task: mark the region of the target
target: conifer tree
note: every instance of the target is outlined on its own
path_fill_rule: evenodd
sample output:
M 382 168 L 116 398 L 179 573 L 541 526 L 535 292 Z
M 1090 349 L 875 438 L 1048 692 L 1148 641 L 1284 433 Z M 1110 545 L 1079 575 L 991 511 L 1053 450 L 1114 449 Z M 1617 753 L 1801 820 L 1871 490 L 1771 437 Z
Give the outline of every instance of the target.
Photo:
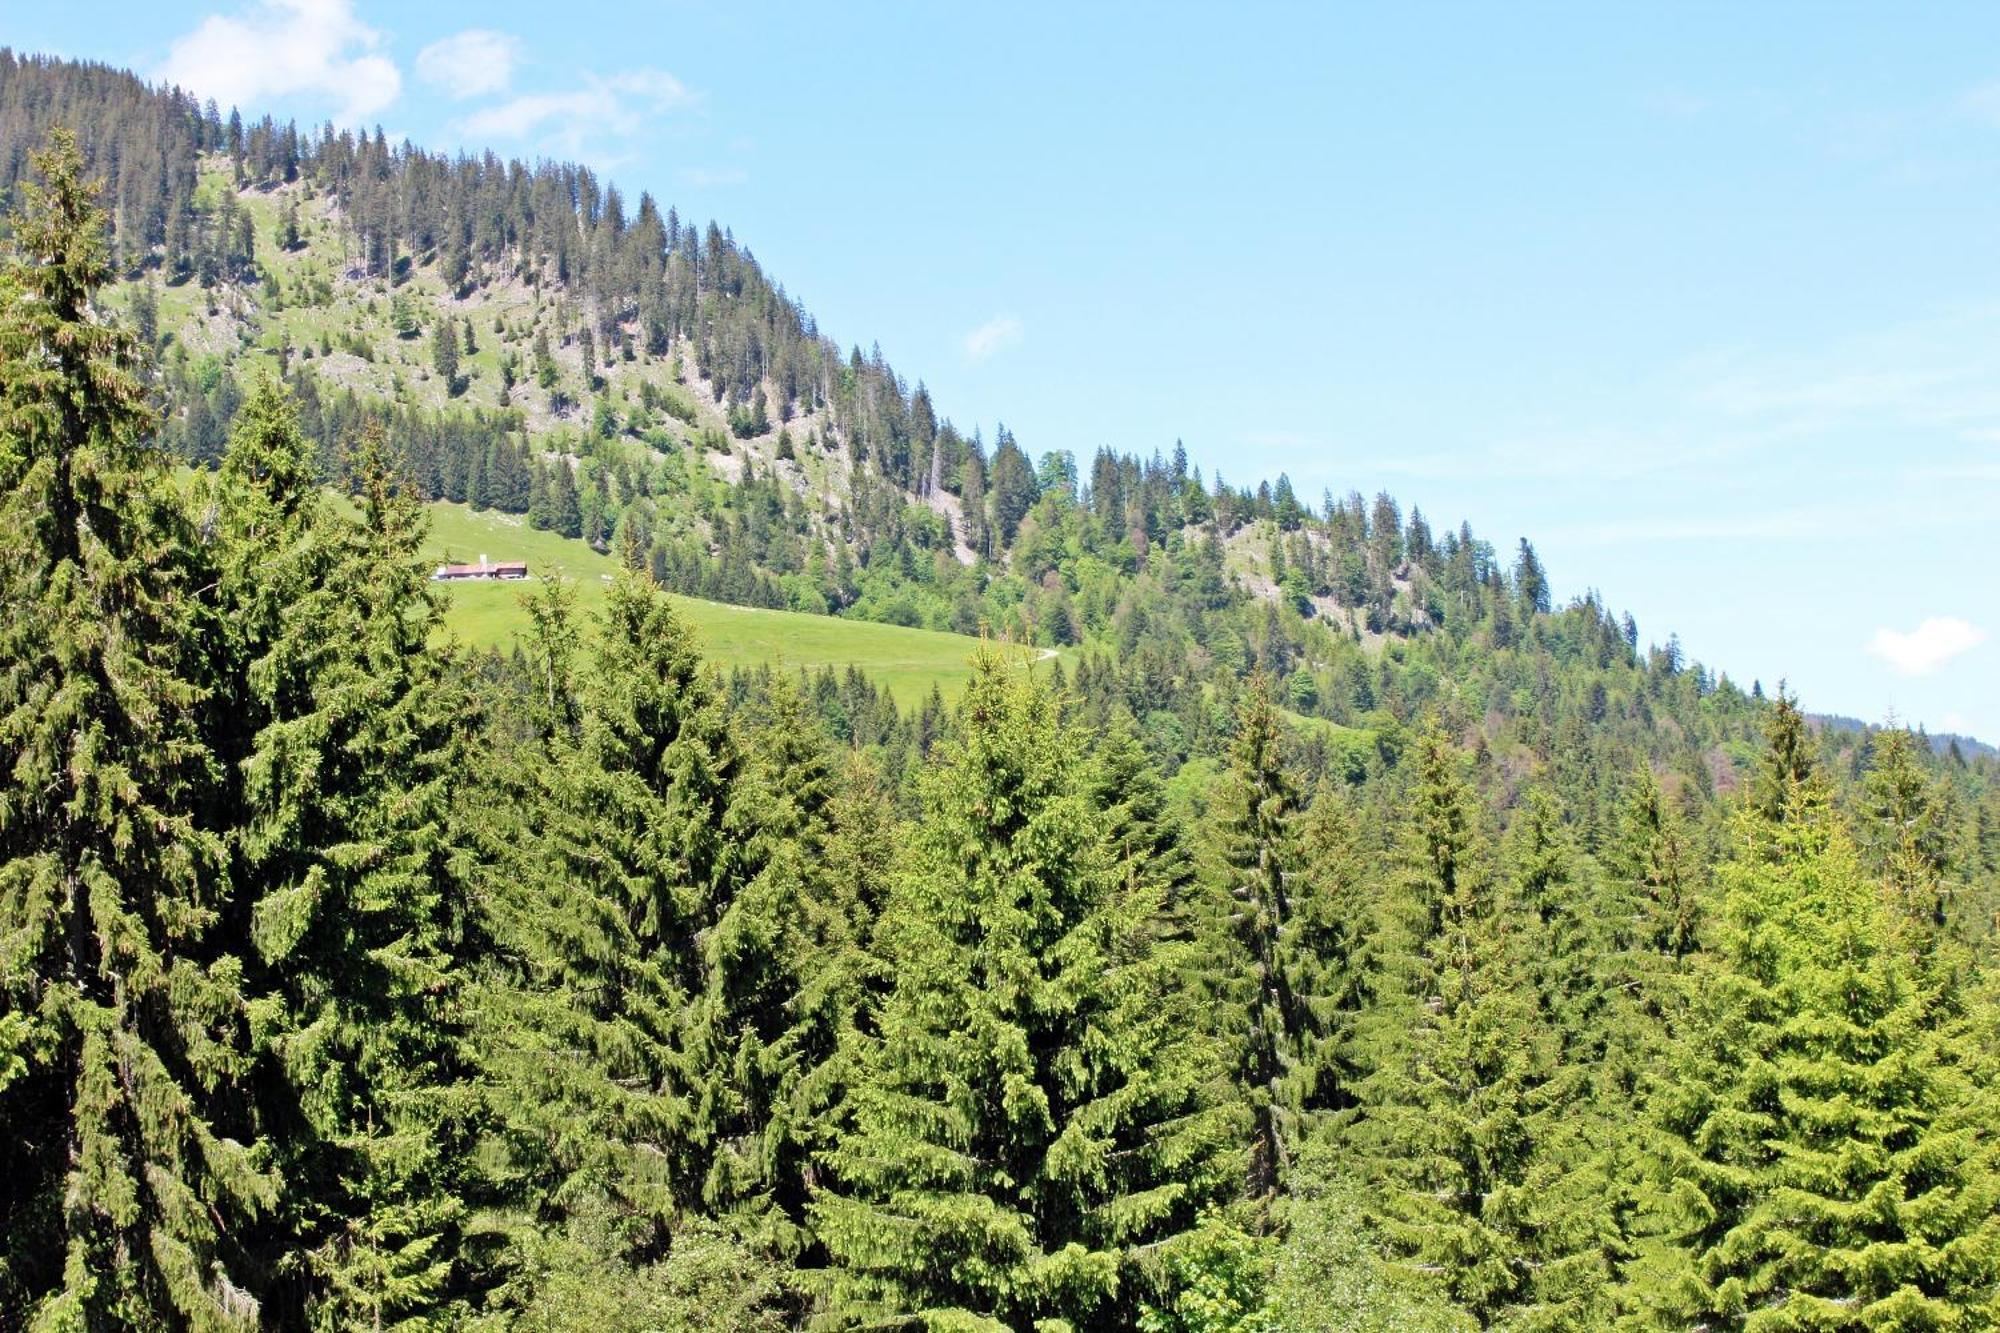
M 790 1250 L 803 1243 L 805 1152 L 815 1142 L 813 1077 L 835 1054 L 840 1037 L 851 1027 L 860 996 L 843 968 L 857 922 L 845 912 L 827 872 L 836 782 L 823 729 L 794 684 L 781 678 L 771 684 L 746 768 L 745 792 L 754 792 L 754 814 L 744 816 L 743 885 L 719 909 L 714 927 L 705 934 L 703 991 L 686 1014 L 688 1066 L 708 1074 L 707 1134 L 715 1146 L 701 1202 L 711 1212 L 736 1211 L 762 1220 L 772 1240 Z
M 606 1210 L 620 1252 L 639 1258 L 662 1252 L 674 1216 L 701 1203 L 711 1167 L 714 1071 L 693 1066 L 686 1045 L 689 1007 L 704 988 L 703 941 L 738 884 L 744 845 L 735 796 L 741 762 L 712 682 L 666 595 L 629 571 L 612 586 L 593 651 L 579 674 L 575 732 L 559 728 L 511 774 L 520 785 L 508 803 L 533 819 L 502 813 L 488 832 L 496 973 L 482 1007 L 481 1041 L 501 1086 L 521 1226 Z M 548 648 L 553 717 L 565 715 L 563 644 Z
M 1284 988 L 1298 1012 L 1297 1054 L 1280 1087 L 1280 1103 L 1307 1119 L 1299 1138 L 1311 1136 L 1314 1121 L 1331 1114 L 1346 1120 L 1356 1112 L 1367 1067 L 1361 1032 L 1364 1015 L 1377 1000 L 1380 985 L 1377 886 L 1348 796 L 1332 782 L 1321 781 L 1299 829 L 1299 866 L 1289 896 L 1291 914 L 1280 941 Z
M 441 611 L 426 582 L 421 507 L 391 479 L 384 438 L 372 427 L 353 455 L 363 511 L 354 522 L 326 512 L 292 406 L 272 380 L 259 380 L 245 404 L 217 483 L 211 642 L 223 645 L 216 750 L 239 773 L 231 861 L 252 947 L 244 984 L 256 1057 L 252 1098 L 287 1189 L 283 1206 L 257 1239 L 273 1283 L 267 1319 L 379 1325 L 442 1315 L 453 1295 L 470 1123 L 458 962 L 466 955 L 467 915 L 453 867 L 453 796 L 463 764 L 464 707 L 451 687 L 449 664 L 426 645 Z
M 1250 1168 L 1252 1189 L 1259 1194 L 1273 1193 L 1302 1134 L 1297 1121 L 1301 1107 L 1287 1103 L 1287 1094 L 1303 1091 L 1312 1081 L 1296 1072 L 1307 1014 L 1303 1000 L 1288 989 L 1294 969 L 1287 967 L 1287 937 L 1291 914 L 1289 896 L 1298 861 L 1296 822 L 1299 801 L 1281 761 L 1278 716 L 1267 675 L 1254 676 L 1239 708 L 1226 785 L 1219 800 L 1210 859 L 1215 891 L 1210 913 L 1227 927 L 1211 956 L 1227 959 L 1223 990 L 1234 1017 L 1231 1035 L 1239 1047 L 1238 1082 L 1255 1124 Z
M 10 1127 L 0 1152 L 0 1307 L 31 1328 L 255 1327 L 259 1307 L 247 1287 L 239 1230 L 277 1204 L 278 1182 L 240 1115 L 238 1095 L 248 1064 L 242 962 L 222 930 L 229 904 L 222 841 L 205 821 L 217 774 L 200 732 L 185 521 L 164 457 L 146 441 L 153 425 L 131 335 L 104 321 L 93 300 L 109 276 L 100 214 L 72 138 L 61 133 L 35 160 L 43 181 L 27 186 L 0 289 L 0 636 L 0 1000 L 15 1029 L 15 1067 L 0 1094 L 0 1121 Z
M 1926 956 L 1935 949 L 1952 918 L 1946 875 L 1948 861 L 1945 830 L 1941 825 L 1933 784 L 1915 759 L 1916 740 L 1906 728 L 1892 728 L 1875 737 L 1873 763 L 1863 786 L 1872 865 L 1887 884 L 1899 927 L 1913 952 Z
M 1158 885 L 1163 892 L 1162 927 L 1183 937 L 1190 928 L 1188 895 L 1196 872 L 1192 856 L 1167 810 L 1164 784 L 1141 743 L 1130 710 L 1118 709 L 1100 738 L 1088 779 L 1092 805 L 1103 813 L 1107 833 L 1122 880 L 1128 883 L 1147 882 Z
M 1491 867 L 1473 800 L 1450 742 L 1434 724 L 1422 738 L 1402 838 L 1406 907 L 1394 930 L 1388 994 L 1371 1019 L 1371 1072 L 1365 1086 L 1362 1117 L 1347 1136 L 1373 1189 L 1377 1221 L 1394 1258 L 1442 1279 L 1453 1298 L 1485 1325 L 1556 1328 L 1593 1326 L 1605 1311 L 1609 1223 L 1602 1205 L 1603 1182 L 1576 1134 L 1576 1080 L 1567 1076 L 1557 1035 L 1542 1012 L 1523 950 L 1527 911 Z
M 573 469 L 565 458 L 557 458 L 552 465 L 549 498 L 549 527 L 559 535 L 575 539 L 584 535 L 583 517 Z
M 1753 787 L 1754 804 L 1766 823 L 1775 826 L 1790 818 L 1796 806 L 1795 794 L 1813 783 L 1814 773 L 1810 731 L 1795 698 L 1781 681 L 1775 706 L 1766 724 L 1766 744 Z M 1823 788 L 1810 787 L 1816 798 L 1824 798 Z M 1807 801 L 1808 809 L 1817 802 Z
M 1561 1031 L 1567 1061 L 1594 1061 L 1601 1052 L 1603 1007 L 1612 997 L 1599 986 L 1598 968 L 1614 947 L 1609 935 L 1617 925 L 1608 904 L 1596 898 L 1588 881 L 1590 869 L 1580 864 L 1557 799 L 1540 786 L 1529 789 L 1508 833 L 1502 855 L 1529 932 L 1522 942 L 1534 977 L 1540 1011 Z
M 1620 906 L 1620 915 L 1631 922 L 1630 948 L 1677 963 L 1698 949 L 1702 925 L 1701 855 L 1680 812 L 1666 796 L 1649 764 L 1640 764 L 1626 789 L 1610 867 L 1625 900 Z
M 1794 781 L 1782 819 L 1774 823 L 1755 805 L 1739 815 L 1739 856 L 1725 868 L 1719 947 L 1701 956 L 1669 1077 L 1656 1098 L 1657 1139 L 1648 1218 L 1654 1233 L 1628 1270 L 1625 1295 L 1635 1327 L 1757 1329 L 1991 1328 L 2000 1311 L 2000 1196 L 1989 1104 L 1926 1015 L 1926 998 L 1897 949 L 1879 889 L 1864 874 L 1844 828 L 1808 784 Z
M 447 396 L 455 397 L 464 391 L 465 383 L 459 373 L 459 340 L 456 328 L 450 318 L 441 318 L 434 326 L 432 337 L 432 360 L 435 371 L 444 384 Z
M 958 710 L 962 739 L 946 743 L 920 785 L 923 815 L 912 830 L 877 940 L 894 985 L 871 1024 L 852 1037 L 856 1081 L 846 1134 L 823 1159 L 829 1177 L 812 1210 L 816 1229 L 833 1259 L 832 1318 L 845 1325 L 900 1323 L 959 1328 L 1129 1329 L 1143 1286 L 1142 1254 L 1185 1230 L 1229 1182 L 1230 1108 L 1206 1103 L 1209 1054 L 1170 999 L 1176 959 L 1148 925 L 1160 899 L 1157 885 L 1122 886 L 1087 791 L 1077 743 L 1061 724 L 1056 700 L 1016 665 L 983 653 Z

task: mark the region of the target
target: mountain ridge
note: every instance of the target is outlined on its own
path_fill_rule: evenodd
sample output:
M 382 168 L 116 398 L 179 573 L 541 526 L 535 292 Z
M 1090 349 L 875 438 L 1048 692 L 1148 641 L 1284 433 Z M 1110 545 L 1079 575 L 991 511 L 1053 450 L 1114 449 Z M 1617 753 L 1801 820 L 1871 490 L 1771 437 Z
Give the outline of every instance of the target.
M 1131 638 L 1113 625 L 1133 581 L 1182 598 L 1186 581 L 1157 565 L 1191 552 L 1238 641 L 1286 639 L 1262 664 L 1326 677 L 1338 670 L 1330 643 L 1345 638 L 1369 652 L 1467 615 L 1486 621 L 1493 592 L 1533 610 L 1549 602 L 1548 576 L 1525 539 L 1510 562 L 1465 526 L 1437 533 L 1386 495 L 1303 502 L 1283 476 L 1250 489 L 1206 488 L 1184 455 L 1030 456 L 1002 425 L 991 443 L 964 435 L 876 351 L 842 354 L 804 309 L 716 222 L 697 229 L 643 193 L 629 216 L 619 189 L 578 164 L 505 162 L 491 152 L 447 158 L 371 135 L 244 119 L 112 68 L 0 53 L 0 184 L 11 194 L 33 143 L 59 118 L 83 121 L 85 156 L 106 175 L 124 308 L 159 351 L 169 445 L 198 464 L 218 457 L 248 369 L 262 365 L 297 385 L 330 474 L 359 418 L 392 418 L 409 469 L 425 497 L 501 509 L 613 552 L 633 549 L 666 587 L 705 599 L 1008 637 L 1053 648 Z M 1672 639 L 1650 650 L 1714 682 Z M 1464 553 L 1456 593 L 1442 587 L 1451 551 Z M 1628 614 L 1618 624 L 1633 654 L 1639 638 Z M 1616 622 L 1591 593 L 1577 601 Z M 1257 626 L 1257 606 L 1285 613 Z

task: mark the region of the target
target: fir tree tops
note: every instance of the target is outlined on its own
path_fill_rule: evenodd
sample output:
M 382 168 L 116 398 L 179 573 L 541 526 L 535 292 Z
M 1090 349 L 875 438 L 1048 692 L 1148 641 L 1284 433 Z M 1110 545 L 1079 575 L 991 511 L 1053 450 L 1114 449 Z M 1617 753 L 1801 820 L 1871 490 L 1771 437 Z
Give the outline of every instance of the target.
M 1035 474 L 1009 436 L 994 457 L 995 510 L 1048 579 L 992 578 L 1038 599 L 1103 553 L 1074 534 L 1118 530 L 1133 566 L 1090 574 L 1076 622 L 1120 647 L 1072 667 L 982 650 L 957 701 L 937 692 L 908 718 L 868 679 L 714 670 L 630 520 L 679 522 L 669 510 L 625 509 L 622 571 L 591 616 L 560 580 L 533 584 L 519 650 L 471 656 L 445 634 L 402 445 L 376 427 L 318 437 L 300 425 L 311 381 L 250 381 L 216 471 L 177 477 L 154 445 L 139 346 L 99 313 L 103 225 L 59 140 L 0 277 L 0 1327 L 36 1329 L 907 1329 L 1168 1333 L 1434 1329 L 1990 1330 L 2000 1326 L 2000 1009 L 1991 906 L 2000 899 L 2000 767 L 1879 732 L 1848 746 L 1797 710 L 1701 682 L 1588 601 L 1556 614 L 1530 547 L 1509 586 L 1492 553 L 1351 497 L 1334 519 L 1367 545 L 1363 587 L 1445 618 L 1429 638 L 1288 637 L 1289 611 L 1236 614 L 1218 526 L 1191 541 L 1157 522 L 1156 470 L 1103 458 L 1087 502 L 1059 457 Z M 540 519 L 605 538 L 607 470 L 538 465 Z M 1281 486 L 1287 581 L 1321 599 L 1317 524 Z M 468 498 L 528 479 L 524 439 L 467 474 Z M 745 507 L 718 506 L 699 546 L 748 541 Z M 770 473 L 738 487 L 774 523 L 786 510 Z M 448 261 L 470 283 L 483 259 L 461 234 Z
M 255 1325 L 240 1230 L 277 1204 L 280 1181 L 248 1143 L 255 1134 L 234 1094 L 248 1070 L 242 939 L 232 935 L 221 832 L 211 820 L 217 759 L 200 726 L 205 687 L 190 631 L 191 549 L 162 456 L 146 440 L 151 425 L 130 336 L 102 321 L 92 300 L 107 276 L 103 218 L 81 180 L 75 143 L 63 135 L 36 161 L 45 183 L 30 188 L 0 287 L 0 715 L 0 980 L 18 1072 L 0 1095 L 7 1133 L 0 1198 L 0 1309 L 45 1326 L 81 1327 L 162 1319 L 214 1329 Z
M 1738 855 L 1724 868 L 1717 947 L 1701 956 L 1658 1101 L 1654 1191 L 1647 1201 L 1655 1231 L 1629 1272 L 1628 1295 L 1640 1326 L 1755 1329 L 1986 1328 L 2000 1320 L 2000 1191 L 1991 1088 L 1981 1086 L 1954 1016 L 1972 998 L 1929 983 L 1896 920 L 1908 899 L 1889 882 L 1871 881 L 1804 750 L 1796 714 L 1781 695 L 1762 790 L 1737 817 Z
M 834 1308 L 860 1326 L 914 1316 L 931 1327 L 1076 1329 L 1125 1326 L 1146 1280 L 1140 1256 L 1192 1223 L 1202 1204 L 1225 1197 L 1230 1181 L 1228 1108 L 1210 1103 L 1209 1048 L 1189 1035 L 1172 994 L 1172 955 L 1147 924 L 1160 905 L 1159 885 L 1119 877 L 1100 813 L 1088 802 L 1077 738 L 1062 726 L 1055 697 L 1016 664 L 990 652 L 978 660 L 959 713 L 964 736 L 923 784 L 924 815 L 899 869 L 878 937 L 894 981 L 870 1033 L 857 1033 L 850 1129 L 824 1158 L 831 1177 L 812 1217 L 836 1263 Z

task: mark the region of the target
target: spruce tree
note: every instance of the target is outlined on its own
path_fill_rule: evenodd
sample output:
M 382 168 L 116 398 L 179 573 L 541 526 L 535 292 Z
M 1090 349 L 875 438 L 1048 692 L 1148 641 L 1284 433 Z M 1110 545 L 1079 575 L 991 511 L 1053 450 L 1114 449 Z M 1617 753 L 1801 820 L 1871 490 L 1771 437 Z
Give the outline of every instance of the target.
M 1195 874 L 1194 859 L 1166 807 L 1165 785 L 1142 745 L 1131 712 L 1120 707 L 1100 736 L 1087 780 L 1093 806 L 1103 813 L 1107 833 L 1122 880 L 1130 884 L 1153 882 L 1163 891 L 1162 929 L 1184 936 L 1189 929 L 1190 895 Z
M 1865 780 L 1863 794 L 1871 864 L 1888 887 L 1898 927 L 1912 953 L 1928 958 L 1942 942 L 1953 917 L 1948 880 L 1947 832 L 1940 817 L 1935 787 L 1916 760 L 1916 738 L 1906 729 L 1892 728 L 1875 737 L 1873 762 Z
M 1606 1006 L 1616 998 L 1601 986 L 1600 967 L 1615 950 L 1614 932 L 1626 924 L 1617 920 L 1615 906 L 1596 891 L 1594 867 L 1580 860 L 1556 797 L 1540 786 L 1528 789 L 1503 845 L 1503 861 L 1528 932 L 1520 943 L 1533 976 L 1540 1010 L 1561 1034 L 1566 1062 L 1594 1062 L 1601 1055 L 1608 1035 L 1602 1030 Z
M 1088 801 L 1077 741 L 1063 725 L 1056 699 L 1020 666 L 984 652 L 957 712 L 963 738 L 945 743 L 920 784 L 922 816 L 910 833 L 877 941 L 894 986 L 869 1024 L 850 1037 L 856 1079 L 843 1137 L 823 1158 L 827 1179 L 812 1209 L 815 1226 L 833 1261 L 831 1318 L 842 1325 L 913 1324 L 958 1328 L 1129 1329 L 1145 1284 L 1144 1253 L 1184 1232 L 1230 1182 L 1230 1108 L 1206 1102 L 1212 1058 L 1171 998 L 1177 959 L 1149 926 L 1160 900 L 1157 885 L 1121 886 L 1100 818 Z
M 432 337 L 432 360 L 435 371 L 444 384 L 447 396 L 455 397 L 464 391 L 465 383 L 459 374 L 459 342 L 456 328 L 450 318 L 440 318 L 434 326 Z
M 1781 681 L 1776 701 L 1765 727 L 1766 744 L 1753 786 L 1753 802 L 1766 823 L 1774 825 L 1784 822 L 1795 810 L 1794 794 L 1814 779 L 1814 767 L 1809 728 L 1795 698 Z
M 1297 1050 L 1279 1088 L 1279 1103 L 1307 1119 L 1300 1138 L 1312 1136 L 1315 1121 L 1331 1115 L 1344 1120 L 1355 1114 L 1368 1068 L 1361 1033 L 1364 1016 L 1377 1000 L 1380 985 L 1378 884 L 1347 794 L 1330 781 L 1321 781 L 1299 828 L 1299 866 L 1289 894 L 1291 913 L 1281 938 L 1282 985 L 1298 1012 Z
M 192 641 L 190 535 L 165 457 L 147 442 L 154 426 L 132 336 L 103 320 L 94 300 L 108 277 L 103 223 L 73 139 L 62 133 L 34 161 L 43 181 L 28 184 L 0 285 L 0 643 L 0 999 L 15 1030 L 15 1067 L 0 1094 L 0 1121 L 10 1127 L 0 1152 L 1 1305 L 25 1327 L 253 1328 L 259 1320 L 240 1249 L 240 1230 L 277 1205 L 279 1183 L 241 1114 L 240 1089 L 249 1064 L 242 962 L 222 928 L 230 905 L 222 841 L 207 821 L 218 773 L 198 727 L 202 698 Z
M 549 528 L 560 535 L 574 539 L 584 535 L 582 511 L 573 469 L 567 460 L 560 457 L 553 461 L 549 494 Z
M 467 912 L 454 867 L 454 802 L 464 758 L 466 708 L 452 686 L 451 663 L 427 645 L 442 609 L 429 589 L 420 505 L 392 480 L 383 436 L 372 426 L 353 455 L 362 509 L 356 521 L 326 511 L 292 407 L 272 381 L 261 379 L 246 402 L 217 482 L 211 642 L 220 645 L 224 669 L 215 718 L 218 751 L 240 775 L 231 822 L 233 877 L 253 948 L 244 981 L 257 1064 L 250 1095 L 287 1187 L 283 1205 L 257 1238 L 273 1291 L 266 1318 L 379 1326 L 442 1316 L 454 1296 L 471 1119 L 459 963 L 467 954 Z
M 1649 1216 L 1654 1234 L 1628 1269 L 1625 1295 L 1635 1327 L 1760 1330 L 1993 1327 L 2000 1312 L 2000 1187 L 1987 1097 L 1925 1011 L 1929 1002 L 1897 948 L 1880 889 L 1866 877 L 1841 822 L 1806 783 L 1793 779 L 1784 815 L 1775 823 L 1755 804 L 1738 817 L 1739 854 L 1726 868 L 1718 947 L 1701 957 L 1668 1080 L 1655 1098 L 1656 1139 Z
M 703 990 L 686 1014 L 686 1064 L 707 1076 L 705 1132 L 715 1146 L 700 1200 L 711 1213 L 737 1212 L 761 1225 L 770 1240 L 790 1251 L 803 1244 L 805 1152 L 821 1140 L 814 1122 L 819 1067 L 834 1059 L 840 1038 L 852 1025 L 860 996 L 844 966 L 858 922 L 845 911 L 839 888 L 828 874 L 836 780 L 822 726 L 792 682 L 778 679 L 769 689 L 745 771 L 744 791 L 754 793 L 754 810 L 744 816 L 743 879 L 703 938 Z
M 534 1229 L 601 1212 L 621 1254 L 641 1259 L 663 1251 L 676 1215 L 701 1205 L 710 1175 L 717 1072 L 689 1060 L 688 1021 L 705 986 L 704 941 L 740 881 L 744 843 L 735 794 L 742 763 L 710 677 L 664 593 L 629 571 L 613 585 L 573 706 L 564 700 L 567 647 L 549 646 L 550 720 L 576 716 L 574 731 L 561 725 L 495 779 L 515 784 L 487 830 L 488 890 L 496 939 L 491 978 L 480 1012 L 482 1044 L 500 1087 L 518 1228 Z
M 1231 1034 L 1239 1049 L 1238 1082 L 1255 1124 L 1250 1168 L 1252 1189 L 1261 1195 L 1273 1193 L 1302 1135 L 1297 1105 L 1289 1104 L 1287 1094 L 1303 1091 L 1312 1081 L 1297 1074 L 1302 1034 L 1308 1015 L 1303 1000 L 1288 988 L 1294 969 L 1287 967 L 1287 938 L 1291 912 L 1289 897 L 1298 862 L 1296 823 L 1299 801 L 1281 759 L 1278 715 L 1267 676 L 1255 675 L 1240 704 L 1224 789 L 1218 801 L 1210 859 L 1212 926 L 1227 923 L 1220 939 L 1208 942 L 1213 958 L 1226 959 L 1223 991 L 1232 1012 Z
M 1384 1001 L 1369 1018 L 1371 1072 L 1363 1089 L 1362 1116 L 1346 1136 L 1373 1188 L 1374 1215 L 1393 1258 L 1422 1272 L 1437 1273 L 1454 1299 L 1484 1324 L 1514 1327 L 1589 1327 L 1605 1314 L 1609 1229 L 1600 1170 L 1579 1135 L 1576 1080 L 1564 1066 L 1559 1036 L 1540 1006 L 1523 941 L 1531 935 L 1528 910 L 1494 873 L 1473 797 L 1453 747 L 1434 723 L 1422 738 L 1401 836 L 1405 906 L 1389 934 L 1391 957 Z
M 1703 859 L 1683 816 L 1663 791 L 1649 764 L 1640 764 L 1626 787 L 1609 867 L 1623 899 L 1619 915 L 1630 924 L 1625 940 L 1628 948 L 1678 963 L 1698 949 L 1702 927 Z

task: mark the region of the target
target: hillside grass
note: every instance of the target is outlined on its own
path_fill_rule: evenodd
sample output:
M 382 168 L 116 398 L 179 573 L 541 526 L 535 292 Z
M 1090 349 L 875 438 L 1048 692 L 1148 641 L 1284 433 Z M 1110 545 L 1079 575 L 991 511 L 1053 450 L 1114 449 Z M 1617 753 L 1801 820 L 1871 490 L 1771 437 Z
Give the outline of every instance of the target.
M 540 448 L 573 450 L 600 398 L 630 424 L 648 384 L 697 419 L 692 426 L 663 411 L 646 414 L 647 436 L 690 450 L 705 430 L 727 440 L 729 455 L 696 454 L 717 476 L 733 479 L 745 460 L 778 473 L 801 494 L 818 501 L 844 485 L 845 457 L 835 446 L 809 447 L 821 423 L 811 415 L 788 422 L 796 458 L 775 462 L 779 425 L 763 436 L 742 441 L 729 436 L 723 411 L 687 366 L 684 347 L 597 367 L 599 387 L 587 391 L 578 347 L 569 339 L 584 320 L 562 291 L 497 274 L 462 301 L 446 288 L 433 256 L 412 256 L 397 276 L 360 276 L 330 197 L 301 185 L 238 192 L 237 205 L 254 223 L 257 259 L 270 281 L 205 289 L 193 281 L 154 284 L 159 324 L 172 354 L 212 368 L 279 365 L 281 346 L 320 380 L 323 388 L 434 410 L 497 408 L 501 400 L 500 357 L 511 351 L 522 374 L 508 401 Z M 857 667 L 905 706 L 920 704 L 935 686 L 952 697 L 969 678 L 976 638 L 865 621 L 732 606 L 674 596 L 708 658 L 723 667 L 767 665 L 784 670 Z M 433 526 L 423 554 L 436 561 L 527 560 L 530 584 L 486 582 L 441 585 L 447 599 L 446 632 L 471 649 L 510 648 L 529 624 L 521 599 L 535 580 L 557 573 L 571 580 L 586 619 L 601 607 L 617 562 L 582 543 L 529 527 L 523 517 L 441 502 L 427 505 Z M 441 317 L 472 326 L 477 349 L 459 359 L 465 392 L 453 399 L 432 369 L 432 332 Z M 535 381 L 530 349 L 536 334 L 546 335 L 566 390 L 582 406 L 559 417 Z M 217 206 L 229 188 L 227 158 L 216 154 L 202 162 L 197 193 L 204 205 Z M 425 326 L 416 337 L 398 337 L 392 317 L 399 292 L 415 298 Z M 288 251 L 277 244 L 282 216 L 290 204 L 298 207 L 302 243 Z M 635 434 L 619 436 L 632 448 L 646 448 Z M 129 300 L 138 284 L 125 283 L 119 299 Z
M 675 595 L 670 599 L 694 629 L 704 655 L 723 667 L 768 665 L 781 670 L 857 667 L 904 706 L 920 704 L 934 686 L 953 697 L 970 676 L 969 661 L 979 642 L 966 636 L 833 617 L 728 605 Z M 536 580 L 558 574 L 572 581 L 579 611 L 588 617 L 601 609 L 618 565 L 584 543 L 531 527 L 522 517 L 493 511 L 474 512 L 462 504 L 436 503 L 426 506 L 432 521 L 424 555 L 445 562 L 524 560 L 531 566 L 529 583 L 485 581 L 439 585 L 449 599 L 445 630 L 468 647 L 507 649 L 529 624 L 522 600 Z

